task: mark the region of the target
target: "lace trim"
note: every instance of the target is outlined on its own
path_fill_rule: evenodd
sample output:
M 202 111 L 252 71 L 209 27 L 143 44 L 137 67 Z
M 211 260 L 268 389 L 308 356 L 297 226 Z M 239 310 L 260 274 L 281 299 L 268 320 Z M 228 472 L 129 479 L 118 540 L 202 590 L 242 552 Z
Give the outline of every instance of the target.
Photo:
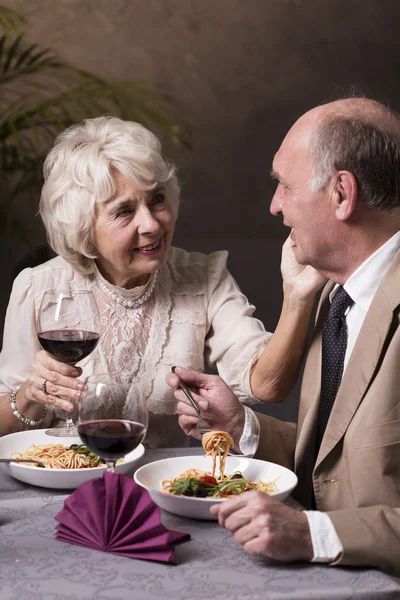
M 176 402 L 173 396 L 169 398 L 165 397 L 165 403 L 160 403 L 157 398 L 152 396 L 157 370 L 161 361 L 161 358 L 167 337 L 167 328 L 170 320 L 172 304 L 171 293 L 172 282 L 167 268 L 165 264 L 160 270 L 154 294 L 157 299 L 157 304 L 156 309 L 153 313 L 153 321 L 146 349 L 142 363 L 142 380 L 145 390 L 149 410 L 155 413 L 161 413 L 165 412 L 170 414 L 175 411 Z
M 157 276 L 157 272 L 150 275 L 145 285 L 141 286 L 137 286 L 131 289 L 127 289 L 122 287 L 116 286 L 112 284 L 104 278 L 96 266 L 96 274 L 92 276 L 98 279 L 100 287 L 109 294 L 113 294 L 118 297 L 122 298 L 126 300 L 131 301 L 139 300 L 142 296 L 148 292 L 151 296 L 151 291 L 154 286 L 155 281 Z
M 177 323 L 185 323 L 189 322 L 196 325 L 204 325 L 206 322 L 206 316 L 204 312 L 196 311 L 196 312 L 188 310 L 182 309 L 177 309 L 175 308 L 171 317 L 172 320 Z

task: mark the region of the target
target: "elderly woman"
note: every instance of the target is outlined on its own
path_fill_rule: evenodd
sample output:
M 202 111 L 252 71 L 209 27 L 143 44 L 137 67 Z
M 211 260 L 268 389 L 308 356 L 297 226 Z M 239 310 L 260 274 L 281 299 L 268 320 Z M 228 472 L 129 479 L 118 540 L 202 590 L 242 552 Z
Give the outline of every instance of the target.
M 227 252 L 215 252 L 209 255 L 188 252 L 171 246 L 179 203 L 179 186 L 173 166 L 161 157 L 159 140 L 141 125 L 111 117 L 100 117 L 72 126 L 58 137 L 44 164 L 45 181 L 41 195 L 40 210 L 50 245 L 59 256 L 37 267 L 24 269 L 15 280 L 6 317 L 3 348 L 0 363 L 0 435 L 29 427 L 23 419 L 34 421 L 34 428 L 60 424 L 66 409 L 71 412 L 83 386 L 81 379 L 93 373 L 108 372 L 125 381 L 137 376 L 144 384 L 150 415 L 147 445 L 151 447 L 184 445 L 187 439 L 179 426 L 173 392 L 164 379 L 174 364 L 203 371 L 205 354 L 210 365 L 216 365 L 220 374 L 242 400 L 276 401 L 282 399 L 295 380 L 303 350 L 308 320 L 319 279 L 293 263 L 292 258 L 286 258 L 285 304 L 280 323 L 273 338 L 252 315 L 254 308 L 240 291 L 226 267 Z M 93 291 L 101 317 L 100 341 L 96 351 L 76 367 L 58 362 L 40 348 L 37 337 L 36 316 L 44 291 L 68 286 L 70 290 L 87 289 Z M 13 396 L 17 412 L 10 409 L 10 393 L 17 388 Z

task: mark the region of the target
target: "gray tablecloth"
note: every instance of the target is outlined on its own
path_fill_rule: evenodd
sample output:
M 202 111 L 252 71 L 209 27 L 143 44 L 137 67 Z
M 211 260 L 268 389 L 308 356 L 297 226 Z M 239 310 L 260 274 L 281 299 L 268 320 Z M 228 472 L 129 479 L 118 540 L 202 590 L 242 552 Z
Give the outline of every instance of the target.
M 62 507 L 66 491 L 47 490 L 28 486 L 9 477 L 2 464 L 0 470 L 0 600 L 116 600 L 125 599 L 152 600 L 168 599 L 203 600 L 207 598 L 214 600 L 343 600 L 347 599 L 379 600 L 400 599 L 400 586 L 384 574 L 374 570 L 362 570 L 313 565 L 279 565 L 257 558 L 248 557 L 230 534 L 215 522 L 196 521 L 182 518 L 163 512 L 163 522 L 168 527 L 191 534 L 193 540 L 177 547 L 173 566 L 120 557 L 60 542 L 54 539 L 55 516 Z M 200 449 L 147 450 L 142 462 L 191 453 L 198 454 Z

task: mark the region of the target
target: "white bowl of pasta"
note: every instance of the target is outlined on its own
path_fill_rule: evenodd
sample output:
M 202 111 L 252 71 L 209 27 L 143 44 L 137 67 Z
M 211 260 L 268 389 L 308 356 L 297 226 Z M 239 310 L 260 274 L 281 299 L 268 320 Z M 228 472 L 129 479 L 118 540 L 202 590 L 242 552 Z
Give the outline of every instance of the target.
M 204 520 L 211 520 L 217 518 L 210 514 L 209 510 L 212 504 L 223 502 L 237 492 L 242 493 L 247 489 L 252 489 L 249 484 L 255 489 L 263 482 L 263 490 L 276 499 L 283 500 L 290 494 L 297 484 L 297 476 L 290 470 L 277 464 L 241 456 L 228 456 L 225 463 L 224 472 L 226 479 L 220 479 L 218 468 L 215 474 L 216 484 L 206 478 L 212 477 L 213 460 L 211 456 L 203 456 L 194 455 L 164 459 L 153 462 L 140 467 L 134 474 L 134 479 L 136 483 L 146 489 L 155 503 L 161 508 L 181 516 Z M 209 493 L 210 489 L 215 496 L 202 497 L 204 493 Z M 192 495 L 182 495 L 188 492 Z M 231 477 L 236 474 L 236 479 Z M 168 491 L 172 488 L 174 492 Z
M 86 481 L 102 475 L 106 468 L 103 463 L 97 466 L 93 456 L 79 452 L 80 448 L 75 448 L 75 452 L 69 452 L 67 459 L 62 456 L 57 458 L 58 450 L 56 446 L 62 445 L 68 449 L 72 445 L 82 446 L 82 442 L 79 437 L 53 437 L 46 434 L 44 429 L 26 431 L 10 434 L 0 438 L 0 456 L 4 458 L 21 458 L 45 456 L 44 460 L 48 465 L 47 456 L 51 459 L 54 467 L 39 468 L 33 464 L 10 463 L 6 467 L 10 475 L 16 479 L 28 484 L 53 489 L 74 489 Z M 121 473 L 132 474 L 136 463 L 144 453 L 144 448 L 141 443 L 137 448 L 126 456 L 123 461 L 116 465 L 116 470 Z M 43 452 L 46 448 L 49 452 Z

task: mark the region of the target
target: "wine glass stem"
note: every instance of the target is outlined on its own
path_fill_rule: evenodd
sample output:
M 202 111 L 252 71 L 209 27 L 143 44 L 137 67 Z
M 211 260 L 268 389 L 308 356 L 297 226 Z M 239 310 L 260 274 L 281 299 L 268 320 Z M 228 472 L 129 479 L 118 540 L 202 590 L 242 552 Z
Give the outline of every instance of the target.
M 69 417 L 70 413 L 68 412 L 66 412 L 64 426 L 64 430 L 67 434 L 67 431 L 71 436 L 72 432 L 72 431 L 75 427 L 74 422 L 70 416 Z M 75 368 L 75 363 L 71 363 L 73 364 L 70 366 L 74 366 Z
M 115 461 L 111 460 L 106 460 L 107 473 L 108 472 L 115 472 Z

